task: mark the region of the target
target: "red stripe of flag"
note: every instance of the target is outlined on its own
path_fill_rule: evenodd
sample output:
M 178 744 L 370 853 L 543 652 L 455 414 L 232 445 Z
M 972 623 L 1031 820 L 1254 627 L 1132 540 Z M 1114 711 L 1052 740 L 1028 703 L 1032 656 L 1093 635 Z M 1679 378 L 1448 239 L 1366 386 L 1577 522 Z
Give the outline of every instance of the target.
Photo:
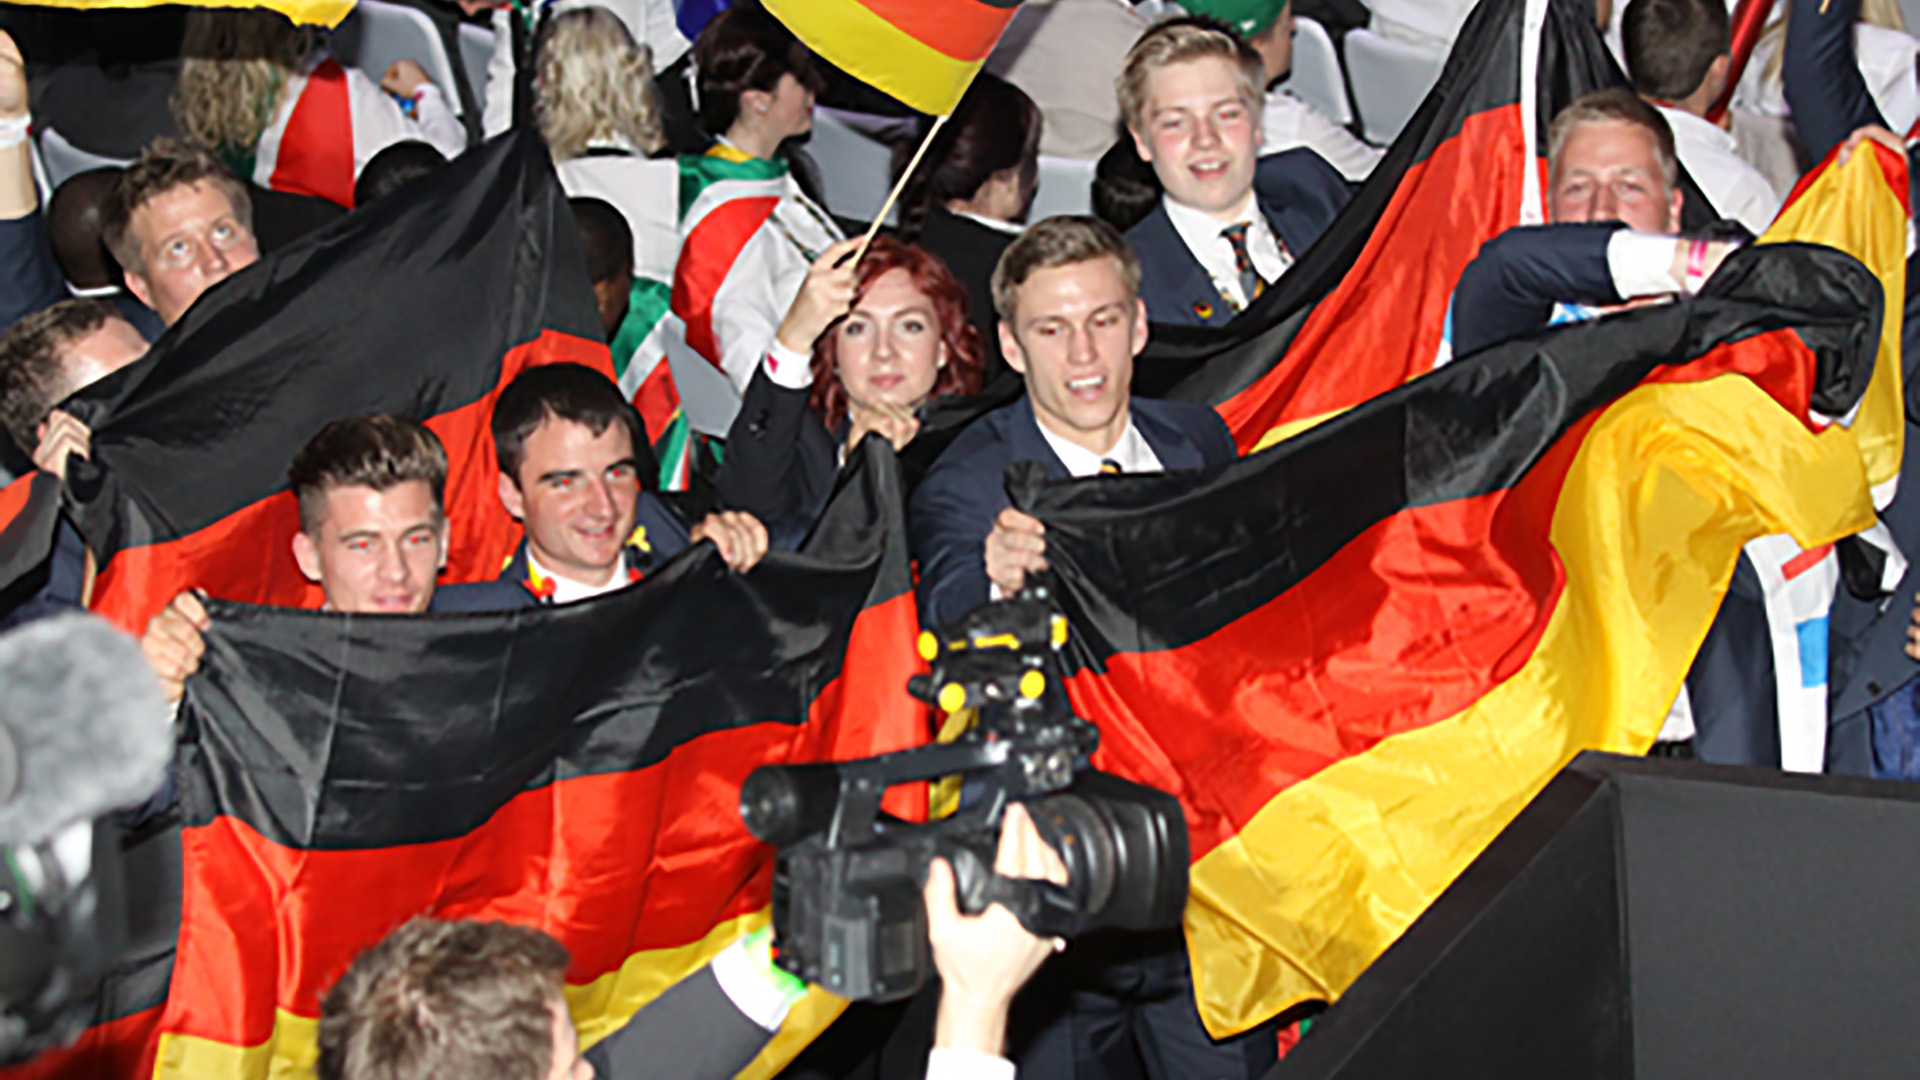
M 352 209 L 355 177 L 353 131 L 350 98 L 344 70 L 338 60 L 327 59 L 310 74 L 284 129 L 269 186 L 274 190 L 318 197 Z
M 778 197 L 742 197 L 715 207 L 686 237 L 674 282 L 670 308 L 686 323 L 686 341 L 693 349 L 718 367 L 721 356 L 712 325 L 713 301 L 743 248 L 776 208 Z
M 969 62 L 985 60 L 1018 7 L 1003 7 L 981 3 L 976 0 L 856 0 L 864 7 L 923 44 L 956 60 Z

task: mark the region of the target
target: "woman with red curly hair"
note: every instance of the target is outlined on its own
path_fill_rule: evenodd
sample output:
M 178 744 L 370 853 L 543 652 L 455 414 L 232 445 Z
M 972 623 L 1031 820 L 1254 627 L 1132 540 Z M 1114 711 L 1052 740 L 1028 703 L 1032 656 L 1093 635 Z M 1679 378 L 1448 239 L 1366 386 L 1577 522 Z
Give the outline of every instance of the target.
M 722 504 L 789 527 L 808 522 L 822 509 L 846 455 L 868 434 L 879 434 L 899 450 L 918 433 L 918 411 L 934 397 L 977 393 L 984 361 L 978 330 L 969 322 L 966 292 L 936 256 L 887 237 L 879 237 L 856 266 L 838 264 L 853 253 L 857 240 L 833 245 L 814 262 L 766 357 L 753 374 L 726 443 L 725 463 L 715 481 Z

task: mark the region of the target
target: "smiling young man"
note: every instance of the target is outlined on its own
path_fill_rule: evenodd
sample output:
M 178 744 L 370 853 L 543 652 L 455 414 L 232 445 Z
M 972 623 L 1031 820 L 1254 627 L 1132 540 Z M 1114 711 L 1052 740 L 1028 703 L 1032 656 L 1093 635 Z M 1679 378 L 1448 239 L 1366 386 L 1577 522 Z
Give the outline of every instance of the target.
M 1265 66 L 1260 55 L 1224 25 L 1208 18 L 1188 17 L 1163 22 L 1144 34 L 1131 50 L 1117 86 L 1123 117 L 1139 156 L 1151 165 L 1165 193 L 1159 205 L 1126 235 L 1141 265 L 1140 294 L 1152 323 L 1223 326 L 1275 281 L 1313 244 L 1345 204 L 1351 192 L 1341 175 L 1310 149 L 1300 148 L 1260 158 Z
M 1220 416 L 1203 406 L 1130 398 L 1133 359 L 1148 342 L 1147 314 L 1137 292 L 1140 271 L 1131 250 L 1113 226 L 1088 217 L 1054 217 L 1030 227 L 1001 257 L 992 282 L 1004 355 L 1026 381 L 1026 397 L 970 424 L 941 456 L 913 494 L 908 518 L 913 551 L 921 566 L 918 597 L 924 625 L 944 626 L 996 594 L 1013 594 L 1046 565 L 1046 531 L 1039 521 L 1010 507 L 1003 480 L 1010 464 L 1037 461 L 1051 479 L 1199 468 L 1233 461 L 1236 449 Z M 1023 1077 L 1103 1076 L 1098 1048 L 1134 1039 L 1153 1079 L 1198 1076 L 1253 1080 L 1275 1060 L 1274 1031 L 1268 1026 L 1215 1044 L 1198 1018 L 1183 939 L 1173 934 L 1127 934 L 1076 942 L 1066 970 L 1040 976 L 1045 988 L 1022 999 L 1009 1047 Z
M 494 583 L 465 586 L 447 594 L 434 610 L 490 610 L 583 600 L 622 589 L 690 544 L 711 539 L 728 565 L 744 573 L 768 550 L 767 531 L 753 515 L 737 512 L 714 512 L 689 530 L 673 509 L 642 488 L 641 478 L 652 465 L 642 459 L 647 433 L 636 409 L 605 374 L 575 363 L 532 367 L 515 378 L 497 400 L 491 423 L 499 469 L 498 492 L 504 508 L 524 525 L 525 538 Z

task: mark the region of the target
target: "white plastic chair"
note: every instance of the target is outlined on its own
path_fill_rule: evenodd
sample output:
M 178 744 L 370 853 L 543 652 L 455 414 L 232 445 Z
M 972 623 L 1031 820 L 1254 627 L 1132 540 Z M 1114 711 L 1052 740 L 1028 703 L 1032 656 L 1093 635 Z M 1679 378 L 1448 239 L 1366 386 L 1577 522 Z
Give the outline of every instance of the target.
M 1387 39 L 1363 27 L 1349 31 L 1345 39 L 1346 64 L 1351 80 L 1354 100 L 1367 140 L 1381 146 L 1390 146 L 1436 83 L 1446 60 L 1446 53 Z
M 115 159 L 95 154 L 73 146 L 56 130 L 47 127 L 39 135 L 39 151 L 45 170 L 45 180 L 48 184 L 48 195 L 69 177 L 101 167 L 124 167 L 131 164 L 130 160 Z
M 358 0 L 352 11 L 333 32 L 330 46 L 339 60 L 358 68 L 376 82 L 396 60 L 411 59 L 417 62 L 447 98 L 450 107 L 457 116 L 463 112 L 448 53 L 435 25 L 422 11 L 378 0 Z
M 805 150 L 820 170 L 828 209 L 837 215 L 860 221 L 870 221 L 879 210 L 891 188 L 891 146 L 884 138 L 904 123 L 884 118 L 872 118 L 828 108 L 814 109 L 813 128 Z M 911 128 L 904 128 L 905 137 L 911 137 Z
M 1907 32 L 1914 33 L 1920 30 L 1920 0 L 1899 0 L 1899 6 Z
M 1292 68 L 1287 87 L 1295 96 L 1312 105 L 1324 115 L 1343 127 L 1352 122 L 1353 114 L 1348 98 L 1339 55 L 1330 36 L 1321 24 L 1310 18 L 1297 18 L 1293 41 Z
M 1035 199 L 1028 216 L 1029 222 L 1037 222 L 1048 217 L 1066 214 L 1084 215 L 1092 212 L 1091 191 L 1097 163 L 1093 161 L 1042 155 L 1038 160 L 1038 179 Z
M 463 60 L 468 84 L 475 103 L 484 103 L 486 99 L 489 68 L 497 45 L 497 35 L 492 29 L 462 23 L 458 28 L 458 44 Z

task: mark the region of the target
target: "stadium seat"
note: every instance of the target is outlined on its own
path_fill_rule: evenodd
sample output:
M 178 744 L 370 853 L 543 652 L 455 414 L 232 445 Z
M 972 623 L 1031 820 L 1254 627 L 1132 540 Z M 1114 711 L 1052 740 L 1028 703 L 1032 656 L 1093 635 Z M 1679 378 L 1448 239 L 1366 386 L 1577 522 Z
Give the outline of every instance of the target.
M 496 33 L 491 29 L 462 23 L 458 29 L 458 46 L 463 59 L 467 80 L 474 102 L 484 103 L 486 99 L 488 71 L 496 45 Z
M 1328 118 L 1343 126 L 1352 123 L 1353 113 L 1348 98 L 1339 55 L 1330 36 L 1319 22 L 1308 18 L 1297 18 L 1293 44 L 1292 71 L 1286 86 L 1296 97 L 1312 105 Z
M 870 221 L 879 210 L 891 188 L 891 139 L 912 139 L 911 121 L 848 112 L 829 108 L 816 108 L 807 153 L 820 169 L 828 211 L 856 221 Z
M 132 161 L 104 157 L 75 147 L 54 129 L 46 128 L 40 134 L 38 148 L 45 171 L 45 179 L 54 189 L 70 177 L 93 169 L 110 166 L 125 167 Z
M 453 112 L 458 116 L 462 109 L 446 48 L 433 22 L 421 11 L 380 0 L 360 0 L 331 36 L 331 47 L 335 55 L 377 82 L 394 61 L 414 59 L 446 96 Z
M 1038 183 L 1034 202 L 1028 216 L 1029 222 L 1036 222 L 1048 217 L 1065 214 L 1088 214 L 1092 212 L 1091 191 L 1097 162 L 1063 157 L 1041 156 L 1038 162 Z
M 1346 65 L 1351 79 L 1354 100 L 1367 140 L 1381 146 L 1390 146 L 1436 82 L 1446 61 L 1446 53 L 1388 39 L 1362 27 L 1348 32 L 1345 41 Z

